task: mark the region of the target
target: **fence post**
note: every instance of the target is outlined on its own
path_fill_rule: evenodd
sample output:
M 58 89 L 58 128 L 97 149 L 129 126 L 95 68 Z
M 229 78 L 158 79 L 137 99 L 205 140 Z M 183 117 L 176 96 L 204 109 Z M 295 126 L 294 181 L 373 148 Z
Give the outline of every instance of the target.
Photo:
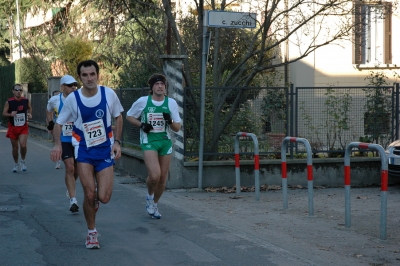
M 295 92 L 293 83 L 291 83 L 290 86 L 290 110 L 288 110 L 290 119 L 290 130 L 289 135 L 291 136 L 298 135 L 297 130 L 297 120 L 295 117 L 295 113 L 297 113 L 297 89 L 295 94 Z M 293 145 L 290 145 L 289 154 L 290 154 L 290 158 L 293 159 L 294 149 Z M 296 107 L 296 112 L 295 109 L 295 105 Z M 295 131 L 296 129 L 296 133 Z
M 399 111 L 400 113 L 399 107 L 400 103 L 399 102 L 399 92 L 400 84 L 398 83 L 396 83 L 395 87 L 395 91 L 394 95 L 395 99 L 395 105 L 393 109 L 394 109 L 395 114 L 394 127 L 393 125 L 395 132 L 394 139 L 391 140 L 393 141 L 399 138 Z M 392 98 L 393 100 L 393 97 Z M 393 122 L 393 119 L 392 120 Z
M 258 142 L 257 138 L 253 133 L 239 132 L 236 134 L 234 148 L 235 146 L 235 163 L 236 185 L 236 195 L 239 195 L 241 190 L 240 181 L 240 166 L 239 145 L 239 137 L 243 136 L 250 137 L 251 137 L 254 143 L 254 164 L 255 186 L 255 193 L 256 201 L 260 201 L 260 191 L 259 170 L 259 153 Z
M 313 199 L 313 176 L 312 155 L 311 146 L 307 140 L 303 138 L 291 137 L 285 137 L 282 143 L 281 150 L 281 158 L 282 180 L 283 204 L 283 209 L 288 209 L 287 188 L 287 171 L 286 156 L 287 142 L 299 142 L 304 144 L 306 148 L 307 154 L 307 169 L 308 191 L 308 202 L 309 216 L 314 216 Z
M 118 96 L 121 102 L 122 102 L 123 92 L 122 88 L 119 87 L 118 90 Z M 124 138 L 124 127 L 122 127 L 121 138 L 122 139 L 120 139 L 122 143 L 121 147 L 123 147 L 125 139 Z
M 366 149 L 378 151 L 380 155 L 381 161 L 381 189 L 380 224 L 380 239 L 385 240 L 386 238 L 387 216 L 387 202 L 388 180 L 388 166 L 386 154 L 382 146 L 378 144 L 374 144 L 357 142 L 351 142 L 347 147 L 345 152 L 344 163 L 344 173 L 345 175 L 344 179 L 345 183 L 345 226 L 350 229 L 351 225 L 350 188 L 350 154 L 353 147 L 357 147 L 360 149 Z

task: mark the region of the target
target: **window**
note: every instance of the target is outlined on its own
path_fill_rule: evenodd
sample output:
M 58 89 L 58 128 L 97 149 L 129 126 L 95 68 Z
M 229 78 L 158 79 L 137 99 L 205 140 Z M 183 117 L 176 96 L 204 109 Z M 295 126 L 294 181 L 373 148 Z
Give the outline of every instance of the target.
M 355 28 L 353 38 L 354 36 L 354 50 L 353 64 L 362 64 L 378 66 L 384 64 L 392 64 L 392 43 L 391 45 L 392 37 L 391 29 L 392 27 L 392 3 L 388 2 L 366 2 L 358 1 L 354 3 L 354 18 Z

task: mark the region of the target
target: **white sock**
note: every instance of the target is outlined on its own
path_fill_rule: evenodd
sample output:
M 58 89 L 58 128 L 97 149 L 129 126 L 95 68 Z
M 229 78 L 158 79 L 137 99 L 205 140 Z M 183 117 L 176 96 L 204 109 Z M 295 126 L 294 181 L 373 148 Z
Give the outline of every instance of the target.
M 88 234 L 94 233 L 98 232 L 97 231 L 95 227 L 93 230 L 88 229 Z
M 147 197 L 148 199 L 152 199 L 153 201 L 154 197 L 154 194 L 150 195 L 147 193 Z

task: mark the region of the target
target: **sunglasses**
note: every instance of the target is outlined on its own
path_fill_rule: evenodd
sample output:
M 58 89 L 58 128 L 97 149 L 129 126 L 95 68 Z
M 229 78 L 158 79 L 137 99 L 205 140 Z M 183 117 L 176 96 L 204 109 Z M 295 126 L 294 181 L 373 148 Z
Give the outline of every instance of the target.
M 73 83 L 71 84 L 62 84 L 65 86 L 70 87 L 70 88 L 74 86 L 76 87 L 79 85 L 77 83 Z
M 13 90 L 18 92 L 19 91 L 24 91 L 21 89 L 15 89 Z

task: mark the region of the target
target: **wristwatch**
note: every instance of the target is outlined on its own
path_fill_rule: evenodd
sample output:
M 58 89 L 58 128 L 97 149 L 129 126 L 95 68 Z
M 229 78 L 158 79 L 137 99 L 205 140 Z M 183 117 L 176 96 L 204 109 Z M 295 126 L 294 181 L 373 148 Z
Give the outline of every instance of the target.
M 116 140 L 115 138 L 114 142 L 118 142 L 121 147 L 121 141 L 120 140 Z

